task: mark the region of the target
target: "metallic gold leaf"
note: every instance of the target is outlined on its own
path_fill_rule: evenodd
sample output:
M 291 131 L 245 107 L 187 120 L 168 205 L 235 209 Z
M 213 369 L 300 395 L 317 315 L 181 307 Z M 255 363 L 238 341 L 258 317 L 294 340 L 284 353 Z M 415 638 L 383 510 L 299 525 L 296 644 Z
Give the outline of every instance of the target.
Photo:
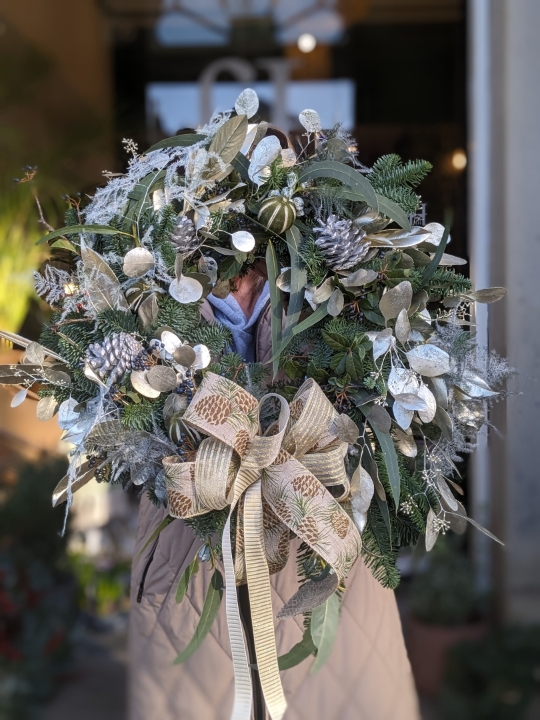
M 438 474 L 436 481 L 437 487 L 441 495 L 444 499 L 446 504 L 451 510 L 456 511 L 458 510 L 458 502 L 450 490 L 448 486 L 444 477 Z
M 380 310 L 386 321 L 393 318 L 397 318 L 402 309 L 408 310 L 411 304 L 413 294 L 411 282 L 407 281 L 403 281 L 386 292 L 381 298 L 379 305 Z
M 396 428 L 393 432 L 396 446 L 401 453 L 407 457 L 415 458 L 418 453 L 418 448 L 412 432 L 411 430 L 404 431 Z
M 74 398 L 69 398 L 61 403 L 58 412 L 58 425 L 63 430 L 69 430 L 72 426 L 78 422 L 80 414 L 75 410 L 77 403 Z
M 180 345 L 174 350 L 173 355 L 175 362 L 184 367 L 188 368 L 192 366 L 195 362 L 197 358 L 196 352 L 191 346 L 187 345 Z
M 339 280 L 343 286 L 349 288 L 361 287 L 374 281 L 378 275 L 376 271 L 368 269 L 360 269 L 349 275 Z
M 433 344 L 424 344 L 416 347 L 406 353 L 410 366 L 417 372 L 424 376 L 431 377 L 439 376 L 450 371 L 450 359 L 448 353 Z
M 395 402 L 392 409 L 393 411 L 394 417 L 397 423 L 403 430 L 407 430 L 410 426 L 414 415 L 414 411 L 408 410 L 402 405 L 398 402 Z
M 346 414 L 339 414 L 332 424 L 333 429 L 340 440 L 349 444 L 354 444 L 358 439 L 360 432 L 355 422 Z
M 45 368 L 43 371 L 43 375 L 50 383 L 61 386 L 67 387 L 71 385 L 71 379 L 70 375 L 63 371 L 56 370 Z
M 355 525 L 361 534 L 367 522 L 367 515 L 375 490 L 373 480 L 368 472 L 361 465 L 360 464 L 351 477 L 350 489 L 351 497 L 351 508 Z
M 177 382 L 176 372 L 170 367 L 162 365 L 156 365 L 148 370 L 146 373 L 146 382 L 155 390 L 160 392 L 167 392 L 176 388 Z
M 465 265 L 468 261 L 462 258 L 448 254 L 444 253 L 443 254 L 439 262 L 439 266 L 454 266 Z M 434 254 L 429 256 L 433 260 Z
M 218 280 L 212 289 L 211 294 L 218 298 L 223 299 L 227 297 L 230 293 L 230 280 Z
M 132 372 L 130 378 L 132 386 L 137 392 L 145 397 L 152 398 L 157 398 L 161 393 L 149 384 L 146 378 L 146 371 L 141 371 L 137 370 Z
M 230 164 L 240 150 L 245 140 L 248 129 L 248 122 L 245 114 L 240 114 L 231 118 L 222 125 L 212 139 L 208 149 L 209 153 L 217 153 L 225 164 Z M 214 171 L 210 170 L 212 175 L 216 174 L 215 170 L 221 171 L 216 162 L 216 167 Z
M 149 331 L 156 319 L 159 311 L 156 295 L 152 293 L 139 306 L 137 313 L 142 326 L 145 330 Z
M 508 293 L 505 287 L 493 287 L 474 291 L 466 294 L 466 297 L 475 301 L 475 302 L 487 304 L 496 302 L 503 298 Z
M 423 229 L 429 232 L 428 236 L 424 238 L 420 248 L 433 250 L 434 248 L 438 247 L 443 237 L 445 228 L 439 223 L 434 222 L 426 225 Z M 448 240 L 448 244 L 451 239 L 449 235 Z
M 150 251 L 142 247 L 135 247 L 125 255 L 123 265 L 123 271 L 126 276 L 131 277 L 139 277 L 145 274 L 154 268 L 155 262 L 154 257 Z
M 435 398 L 437 405 L 446 410 L 448 407 L 448 391 L 446 383 L 443 378 L 438 377 L 434 378 L 428 378 L 427 382 Z
M 425 402 L 426 408 L 423 410 L 419 410 L 418 414 L 421 420 L 425 423 L 430 423 L 433 419 L 436 413 L 437 408 L 437 404 L 434 396 L 427 386 L 422 384 L 418 390 L 419 397 Z
M 332 293 L 335 287 L 335 282 L 333 278 L 328 278 L 313 291 L 312 300 L 314 304 L 320 304 L 328 300 Z
M 280 275 L 277 277 L 276 282 L 277 287 L 283 292 L 290 293 L 291 289 L 291 267 L 287 268 L 284 268 Z

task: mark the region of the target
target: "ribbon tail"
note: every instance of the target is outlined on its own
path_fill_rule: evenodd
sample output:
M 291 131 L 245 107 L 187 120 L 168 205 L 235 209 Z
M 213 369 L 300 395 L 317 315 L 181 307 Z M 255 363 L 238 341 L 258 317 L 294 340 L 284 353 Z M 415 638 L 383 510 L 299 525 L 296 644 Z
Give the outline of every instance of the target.
M 252 708 L 252 688 L 251 673 L 245 643 L 237 596 L 235 575 L 231 543 L 230 522 L 231 516 L 230 514 L 225 525 L 222 540 L 223 558 L 225 574 L 225 588 L 226 612 L 234 672 L 235 692 L 234 703 L 231 720 L 250 720 Z
M 272 608 L 270 579 L 265 551 L 263 528 L 263 513 L 260 477 L 245 493 L 244 516 L 244 535 L 246 568 L 254 638 L 258 670 L 265 701 L 272 720 L 281 720 L 287 707 L 279 673 Z

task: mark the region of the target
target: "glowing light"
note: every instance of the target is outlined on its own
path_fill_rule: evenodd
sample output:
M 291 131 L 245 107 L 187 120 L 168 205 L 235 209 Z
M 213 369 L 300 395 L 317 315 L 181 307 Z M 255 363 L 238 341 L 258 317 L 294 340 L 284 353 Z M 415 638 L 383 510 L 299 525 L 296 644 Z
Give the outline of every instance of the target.
M 298 37 L 297 44 L 301 52 L 305 53 L 309 53 L 313 51 L 317 45 L 317 41 L 315 37 L 310 33 L 303 33 Z
M 73 295 L 77 289 L 74 283 L 68 283 L 63 286 L 64 293 L 67 295 Z
M 460 150 L 455 150 L 452 156 L 452 164 L 454 168 L 459 171 L 464 170 L 467 165 L 467 158 L 466 154 L 463 150 L 459 149 Z

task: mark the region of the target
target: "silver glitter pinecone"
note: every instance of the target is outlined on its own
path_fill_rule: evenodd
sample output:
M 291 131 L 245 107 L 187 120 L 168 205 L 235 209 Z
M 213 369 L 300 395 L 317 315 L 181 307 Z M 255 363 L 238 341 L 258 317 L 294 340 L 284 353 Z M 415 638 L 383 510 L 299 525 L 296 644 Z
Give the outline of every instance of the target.
M 107 378 L 110 384 L 114 384 L 122 379 L 128 370 L 144 369 L 144 358 L 146 353 L 141 343 L 128 333 L 121 332 L 110 335 L 101 343 L 94 343 L 89 346 L 86 353 L 86 358 L 89 366 L 102 379 Z
M 198 238 L 196 236 L 194 223 L 186 215 L 179 215 L 177 219 L 176 225 L 169 238 L 170 242 L 174 244 L 179 252 L 184 255 L 189 254 L 196 250 L 199 244 Z
M 360 263 L 369 250 L 369 243 L 362 242 L 366 235 L 365 231 L 354 225 L 351 220 L 340 219 L 335 215 L 330 215 L 325 223 L 321 222 L 320 227 L 313 229 L 318 235 L 315 241 L 316 245 L 322 252 L 331 268 L 337 270 L 349 269 Z

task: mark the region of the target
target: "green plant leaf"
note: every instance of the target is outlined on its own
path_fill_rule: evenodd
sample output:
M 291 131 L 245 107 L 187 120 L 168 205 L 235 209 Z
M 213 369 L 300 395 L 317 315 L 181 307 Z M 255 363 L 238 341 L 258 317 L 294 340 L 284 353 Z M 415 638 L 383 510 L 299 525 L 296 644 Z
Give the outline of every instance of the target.
M 317 649 L 312 639 L 310 626 L 308 626 L 305 631 L 302 640 L 295 644 L 291 650 L 278 658 L 278 665 L 280 671 L 292 668 L 300 663 L 311 655 L 316 652 Z
M 307 272 L 302 260 L 298 252 L 301 237 L 299 229 L 293 225 L 286 233 L 286 240 L 289 250 L 291 261 L 291 273 L 290 296 L 284 331 L 284 337 L 290 334 L 298 322 L 302 309 L 304 297 L 304 289 L 307 282 Z
M 232 166 L 238 173 L 244 182 L 248 183 L 248 185 L 253 185 L 250 177 L 248 171 L 250 163 L 247 157 L 240 152 L 238 152 L 234 159 L 231 162 Z
M 338 352 L 342 352 L 348 350 L 350 343 L 343 335 L 336 333 L 330 332 L 323 330 L 321 334 L 324 341 L 331 349 Z
M 400 507 L 399 506 L 401 479 L 400 477 L 397 456 L 391 434 L 382 432 L 377 428 L 375 424 L 370 421 L 368 411 L 361 406 L 360 409 L 367 419 L 371 427 L 377 438 L 383 454 L 394 501 L 396 508 Z
M 398 225 L 409 232 L 411 228 L 408 216 L 402 208 L 398 204 L 387 198 L 377 193 L 377 197 L 379 205 L 379 212 L 380 212 L 396 222 Z
M 150 173 L 142 179 L 128 196 L 131 202 L 128 205 L 125 214 L 125 220 L 129 222 L 134 220 L 138 221 L 139 217 L 145 209 L 151 202 L 149 196 L 151 189 L 163 183 L 166 174 L 166 170 L 162 170 Z
M 199 566 L 198 553 L 191 563 L 187 566 L 182 575 L 178 584 L 175 598 L 177 603 L 181 603 L 185 596 L 191 579 L 199 570 Z
M 219 609 L 223 593 L 223 578 L 219 570 L 215 569 L 203 606 L 200 618 L 194 636 L 186 647 L 178 656 L 174 661 L 174 664 L 181 664 L 194 654 L 199 647 L 210 630 Z
M 77 254 L 78 252 L 77 248 L 68 240 L 62 238 L 52 243 L 51 247 L 65 249 L 73 252 Z
M 378 209 L 378 201 L 376 193 L 368 180 L 356 170 L 342 163 L 333 161 L 314 162 L 302 172 L 300 174 L 297 182 L 302 183 L 316 178 L 325 177 L 329 177 L 338 180 L 355 191 L 369 206 L 376 210 Z
M 215 152 L 220 156 L 224 163 L 229 164 L 236 156 L 243 144 L 247 133 L 248 123 L 247 115 L 238 115 L 231 118 L 221 126 L 213 138 L 208 149 L 209 152 Z
M 312 314 L 308 315 L 305 319 L 293 328 L 291 334 L 286 337 L 272 357 L 271 360 L 279 359 L 280 354 L 284 351 L 294 336 L 304 331 L 324 318 L 328 314 L 327 309 L 328 300 L 318 306 L 316 310 Z
M 163 530 L 176 519 L 170 516 L 166 516 L 160 523 L 157 527 L 151 534 L 137 555 L 135 559 L 138 559 L 155 539 L 156 539 Z
M 330 655 L 336 638 L 339 621 L 340 601 L 338 596 L 335 592 L 321 605 L 317 606 L 312 612 L 311 625 L 311 633 L 313 642 L 317 649 L 317 654 L 315 662 L 310 670 L 312 674 L 316 673 L 324 664 Z
M 49 233 L 41 238 L 36 244 L 39 245 L 54 239 L 59 238 L 65 235 L 84 233 L 94 233 L 104 235 L 122 235 L 134 238 L 131 233 L 124 232 L 106 225 L 90 225 L 79 225 L 67 226 Z
M 189 146 L 206 139 L 204 135 L 192 134 L 187 133 L 185 134 L 171 137 L 163 139 L 146 150 L 145 153 L 146 154 L 155 150 L 158 150 L 163 148 Z
M 392 544 L 392 530 L 389 512 L 388 505 L 386 501 L 379 497 L 379 495 L 375 492 L 375 498 L 379 507 L 382 516 L 388 531 L 389 535 L 390 544 Z
M 276 282 L 279 272 L 279 266 L 275 249 L 272 242 L 268 241 L 266 256 L 266 261 L 270 293 L 271 305 L 271 324 L 272 346 L 273 355 L 272 360 L 272 372 L 273 378 L 277 374 L 279 363 L 279 356 L 282 349 L 280 347 L 282 336 L 283 301 L 282 294 L 277 286 Z

